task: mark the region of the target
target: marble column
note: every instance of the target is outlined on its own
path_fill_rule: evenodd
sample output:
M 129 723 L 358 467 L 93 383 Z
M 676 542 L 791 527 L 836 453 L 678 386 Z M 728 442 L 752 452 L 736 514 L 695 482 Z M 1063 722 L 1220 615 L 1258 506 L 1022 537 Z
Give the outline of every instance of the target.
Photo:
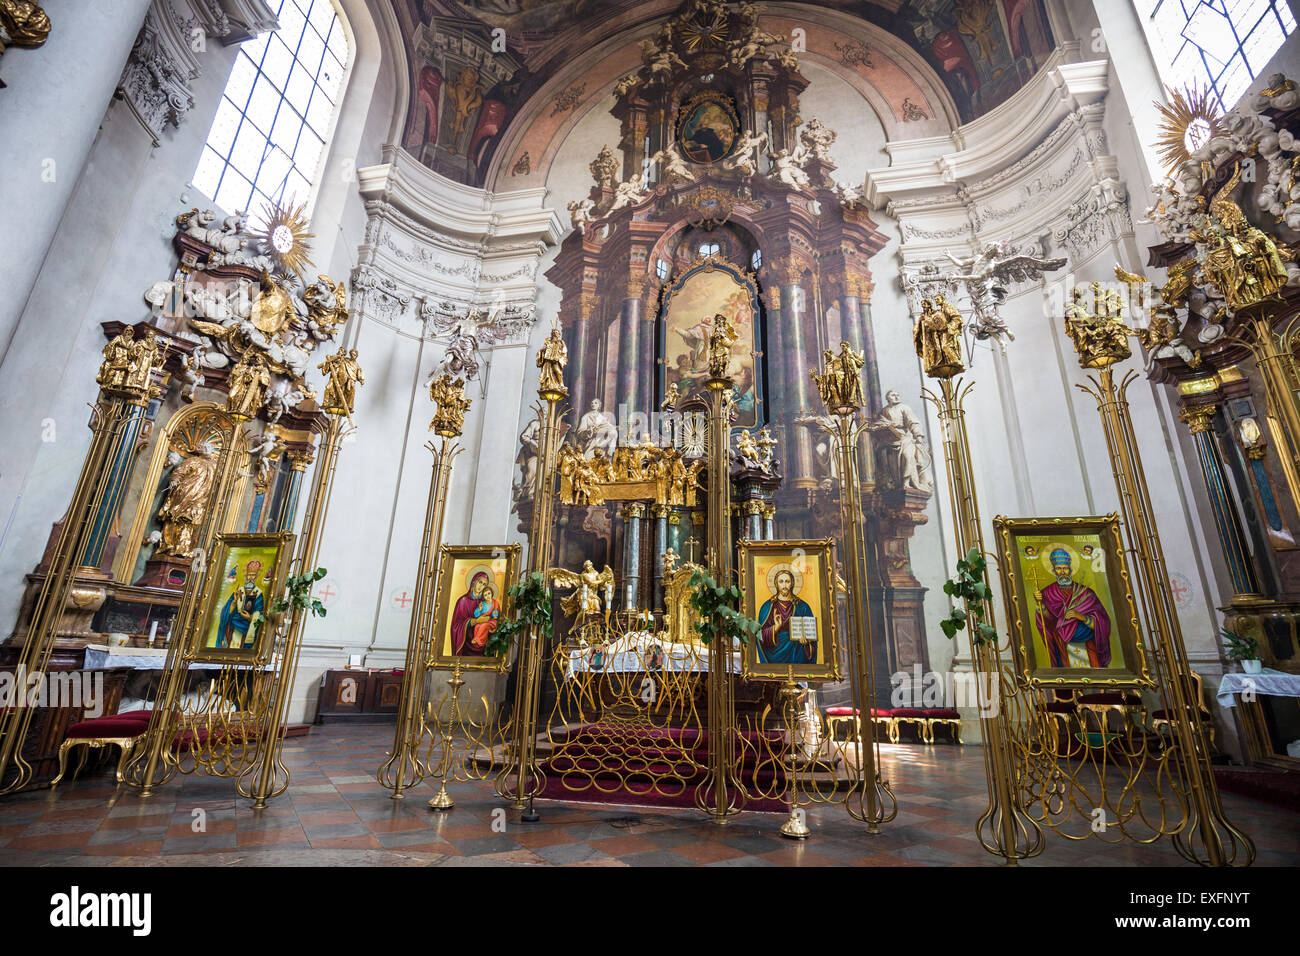
M 122 424 L 108 457 L 109 483 L 93 519 L 89 538 L 80 559 L 81 568 L 97 572 L 107 542 L 115 526 L 128 489 L 133 465 L 136 457 L 141 432 L 148 417 L 145 404 L 129 404 L 123 408 Z
M 0 96 L 0 205 L 8 222 L 22 227 L 7 230 L 5 253 L 0 259 L 0 362 L 8 351 L 20 317 L 78 181 L 152 0 L 118 0 L 112 3 L 62 3 L 51 9 L 52 30 L 43 46 L 32 49 L 12 47 L 0 58 L 0 74 L 7 86 Z
M 668 534 L 668 545 L 679 558 L 683 560 L 681 531 L 682 513 L 679 508 L 672 508 L 667 518 Z
M 592 398 L 598 397 L 599 389 L 595 382 L 595 365 L 598 359 L 593 331 L 594 318 L 589 312 L 594 308 L 593 297 L 584 294 L 582 298 L 581 313 L 572 324 L 569 331 L 569 360 L 565 373 L 571 394 L 570 403 L 580 416 L 585 413 Z
M 295 525 L 297 510 L 305 471 L 314 459 L 314 451 L 291 451 L 286 454 L 291 466 L 281 497 L 280 505 L 271 530 L 278 531 L 292 531 Z
M 654 579 L 653 594 L 653 607 L 661 609 L 663 602 L 664 554 L 669 546 L 669 506 L 654 503 L 651 507 L 651 514 L 654 519 L 655 533 Z
M 775 540 L 774 530 L 775 506 L 771 504 L 765 504 L 762 513 L 763 525 L 763 540 Z
M 640 382 L 649 372 L 640 366 L 643 361 L 641 335 L 644 324 L 642 320 L 642 301 L 639 295 L 624 299 L 620 312 L 620 326 L 616 407 L 612 409 L 620 429 L 620 442 L 630 441 L 623 429 L 628 425 L 625 417 L 639 411 L 648 414 L 649 409 L 640 405 Z
M 745 501 L 744 508 L 745 519 L 744 526 L 746 539 L 753 541 L 763 540 L 763 527 L 762 523 L 763 503 L 758 500 Z
M 849 292 L 844 299 L 843 320 L 846 340 L 864 355 L 863 377 L 864 381 L 865 415 L 873 416 L 881 409 L 883 389 L 880 381 L 876 349 L 871 321 L 869 298 L 870 280 L 853 276 L 848 283 Z M 859 470 L 861 483 L 869 488 L 874 488 L 876 477 L 875 461 L 869 432 L 864 432 L 858 442 Z
M 1208 494 L 1217 532 L 1234 593 L 1234 599 L 1260 599 L 1259 585 L 1252 557 L 1247 547 L 1246 538 L 1214 437 L 1214 420 L 1217 408 L 1214 404 L 1204 403 L 1185 407 L 1180 413 L 1181 420 L 1187 424 L 1192 435 Z
M 791 277 L 781 288 L 782 321 L 785 330 L 783 356 L 787 408 L 791 410 L 788 421 L 804 412 L 813 412 L 817 409 L 811 399 L 811 382 L 808 370 L 813 366 L 808 354 L 808 342 L 804 323 L 808 308 L 806 289 Z M 807 428 L 792 427 L 794 440 L 793 483 L 796 488 L 814 488 L 818 484 L 813 474 L 812 436 Z
M 626 609 L 632 609 L 637 607 L 640 577 L 641 526 L 645 508 L 644 504 L 634 503 L 626 506 L 622 513 L 625 525 L 624 548 L 624 597 Z

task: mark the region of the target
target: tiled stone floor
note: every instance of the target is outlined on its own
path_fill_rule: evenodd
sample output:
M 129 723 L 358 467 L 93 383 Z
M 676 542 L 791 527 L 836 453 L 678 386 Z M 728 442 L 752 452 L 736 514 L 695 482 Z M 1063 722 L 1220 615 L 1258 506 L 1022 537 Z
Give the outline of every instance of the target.
M 809 809 L 810 839 L 798 843 L 779 836 L 782 815 L 745 813 L 725 827 L 712 826 L 699 812 L 540 802 L 541 822 L 527 825 L 507 809 L 504 833 L 492 828 L 493 811 L 504 805 L 485 783 L 450 786 L 457 808 L 441 815 L 425 807 L 435 789 L 425 782 L 403 801 L 395 801 L 373 779 L 391 737 L 391 726 L 315 727 L 309 736 L 287 740 L 284 753 L 294 775 L 289 792 L 261 812 L 236 795 L 233 781 L 191 775 L 171 781 L 150 799 L 114 785 L 107 766 L 69 785 L 0 798 L 0 864 L 9 866 L 310 865 L 533 865 L 676 866 L 865 865 L 870 866 L 999 865 L 976 841 L 972 824 L 986 804 L 983 764 L 978 747 L 904 745 L 882 747 L 885 770 L 900 800 L 898 817 L 871 837 L 840 808 Z M 1300 815 L 1227 793 L 1222 800 L 1232 821 L 1254 838 L 1259 849 L 1258 866 L 1300 866 Z M 1072 842 L 1050 835 L 1046 851 L 1025 866 L 1186 865 L 1166 839 L 1153 847 Z M 207 819 L 204 831 L 195 832 L 199 809 Z

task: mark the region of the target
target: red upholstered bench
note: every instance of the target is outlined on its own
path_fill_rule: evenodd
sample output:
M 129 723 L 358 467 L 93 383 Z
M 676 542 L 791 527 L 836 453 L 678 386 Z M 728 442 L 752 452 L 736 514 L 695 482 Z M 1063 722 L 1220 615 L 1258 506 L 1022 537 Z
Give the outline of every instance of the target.
M 857 737 L 859 733 L 859 711 L 855 708 L 843 706 L 825 708 L 827 734 L 833 738 L 836 725 L 845 724 L 852 728 L 852 736 Z M 898 733 L 897 724 L 894 718 L 896 711 L 888 709 L 871 709 L 871 717 L 873 725 L 884 725 L 890 743 L 898 743 Z
M 960 714 L 956 709 L 948 708 L 932 708 L 924 710 L 925 742 L 932 745 L 934 741 L 934 729 L 936 725 L 948 728 L 951 732 L 953 742 L 960 745 L 964 743 L 961 738 L 961 723 Z
M 53 789 L 65 777 L 67 756 L 74 747 L 86 746 L 74 775 L 84 767 L 89 750 L 115 745 L 121 750 L 116 772 L 116 781 L 121 784 L 126 762 L 140 737 L 146 732 L 152 711 L 146 710 L 136 710 L 121 714 L 109 715 L 80 722 L 69 727 L 59 751 L 59 772 L 50 785 Z
M 898 742 L 903 727 L 910 727 L 915 731 L 918 742 L 926 743 L 926 711 L 918 708 L 897 708 L 892 711 L 894 722 L 894 731 L 891 737 L 891 742 Z

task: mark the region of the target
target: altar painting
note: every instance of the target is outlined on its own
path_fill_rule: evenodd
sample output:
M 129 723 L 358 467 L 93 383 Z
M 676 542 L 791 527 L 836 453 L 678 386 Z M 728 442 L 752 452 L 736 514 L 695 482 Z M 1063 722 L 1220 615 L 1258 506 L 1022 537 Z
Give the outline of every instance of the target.
M 753 284 L 728 268 L 708 264 L 688 273 L 670 289 L 665 301 L 660 353 L 664 376 L 662 383 L 664 389 L 676 384 L 679 394 L 679 402 L 693 396 L 707 397 L 708 345 L 715 314 L 727 315 L 737 332 L 728 373 L 735 386 L 736 417 L 732 427 L 751 428 L 759 425 L 760 385 L 756 358 L 757 344 L 756 322 L 757 305 Z

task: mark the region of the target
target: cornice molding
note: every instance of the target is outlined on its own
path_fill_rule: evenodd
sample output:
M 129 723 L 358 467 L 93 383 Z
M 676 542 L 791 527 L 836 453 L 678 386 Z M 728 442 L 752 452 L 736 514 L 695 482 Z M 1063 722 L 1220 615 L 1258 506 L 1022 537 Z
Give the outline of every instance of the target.
M 970 184 L 995 175 L 1033 150 L 1068 117 L 1086 107 L 1101 101 L 1108 91 L 1109 61 L 1063 62 L 1070 54 L 1070 45 L 1062 45 L 1053 57 L 1057 61 L 1043 68 L 1009 100 L 987 114 L 945 136 L 889 143 L 886 147 L 894 164 L 867 171 L 864 197 L 877 210 L 892 201 L 939 192 L 950 192 L 959 184 Z

